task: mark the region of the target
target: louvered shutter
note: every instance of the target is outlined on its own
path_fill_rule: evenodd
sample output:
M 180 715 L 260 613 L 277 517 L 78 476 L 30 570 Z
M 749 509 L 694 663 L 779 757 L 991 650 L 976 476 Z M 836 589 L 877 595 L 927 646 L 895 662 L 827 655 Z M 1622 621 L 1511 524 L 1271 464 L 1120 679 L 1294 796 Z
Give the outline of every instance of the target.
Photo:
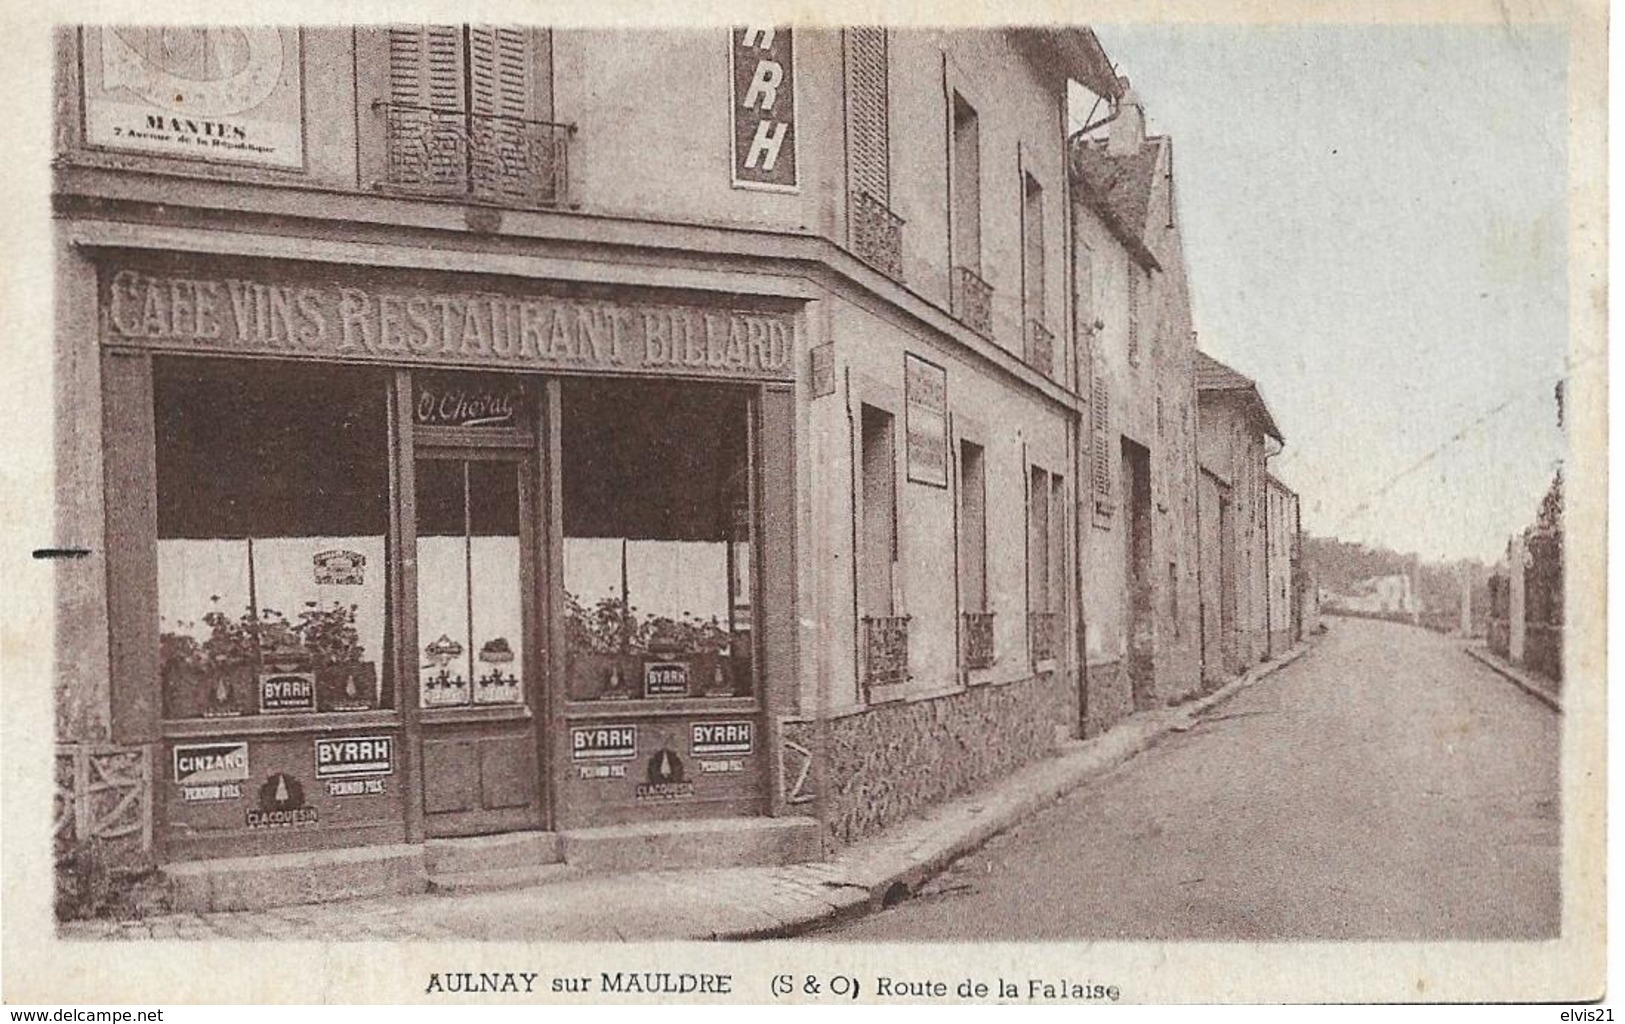
M 1140 333 L 1141 329 L 1140 318 L 1140 269 L 1131 264 L 1129 269 L 1128 294 L 1129 321 L 1128 328 L 1128 358 L 1131 365 L 1139 366 L 1140 356 Z
M 551 74 L 546 66 L 547 46 L 538 44 L 540 33 L 524 27 L 475 25 L 468 28 L 469 94 L 472 192 L 490 199 L 551 202 L 557 200 L 563 159 L 562 141 L 549 126 Z
M 889 206 L 889 74 L 886 29 L 878 27 L 855 27 L 844 30 L 847 105 L 846 109 L 849 187 L 853 193 L 866 193 L 882 206 Z
M 388 133 L 387 181 L 395 185 L 431 187 L 458 186 L 466 175 L 465 109 L 462 28 L 448 25 L 403 25 L 387 29 L 388 63 L 387 69 Z
M 1109 388 L 1104 380 L 1097 375 L 1093 382 L 1091 394 L 1092 462 L 1092 481 L 1096 514 L 1110 514 L 1112 496 L 1108 441 L 1110 417 L 1109 412 Z

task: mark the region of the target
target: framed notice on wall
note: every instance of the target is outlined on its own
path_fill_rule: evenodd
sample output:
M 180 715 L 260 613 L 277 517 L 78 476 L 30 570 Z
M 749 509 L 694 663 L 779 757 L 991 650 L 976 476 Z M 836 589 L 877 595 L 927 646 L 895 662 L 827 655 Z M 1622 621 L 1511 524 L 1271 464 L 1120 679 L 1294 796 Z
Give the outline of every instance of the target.
M 300 36 L 297 29 L 257 26 L 119 26 L 82 29 L 85 141 L 98 148 L 204 161 L 299 169 L 304 167 Z
M 944 487 L 948 487 L 948 471 L 947 376 L 946 369 L 913 355 L 905 354 L 905 383 L 907 475 L 909 481 Z

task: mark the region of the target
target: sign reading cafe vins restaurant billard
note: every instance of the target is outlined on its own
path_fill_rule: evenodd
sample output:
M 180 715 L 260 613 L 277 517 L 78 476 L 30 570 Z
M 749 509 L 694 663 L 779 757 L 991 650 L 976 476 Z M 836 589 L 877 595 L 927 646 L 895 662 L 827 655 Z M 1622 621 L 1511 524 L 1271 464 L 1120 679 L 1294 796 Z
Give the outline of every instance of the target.
M 104 278 L 104 331 L 109 344 L 196 351 L 443 365 L 674 374 L 774 380 L 794 379 L 794 323 L 788 313 L 552 296 L 441 290 L 389 285 L 362 287 L 314 281 L 289 282 L 204 276 L 155 276 L 129 269 L 115 269 Z

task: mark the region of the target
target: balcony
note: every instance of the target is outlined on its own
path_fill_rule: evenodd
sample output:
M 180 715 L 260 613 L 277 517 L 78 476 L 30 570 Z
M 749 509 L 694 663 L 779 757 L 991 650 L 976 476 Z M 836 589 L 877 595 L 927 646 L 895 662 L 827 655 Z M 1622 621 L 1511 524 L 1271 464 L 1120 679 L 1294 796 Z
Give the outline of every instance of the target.
M 874 689 L 900 685 L 908 681 L 908 632 L 909 616 L 887 616 L 883 617 L 863 617 L 862 624 L 864 648 L 863 677 L 865 700 L 872 700 Z
M 1058 621 L 1058 615 L 1053 612 L 1031 612 L 1028 616 L 1028 625 L 1031 659 L 1035 664 L 1054 660 L 1056 655 L 1055 644 Z
M 1024 359 L 1029 365 L 1047 377 L 1054 378 L 1054 335 L 1039 321 L 1034 319 L 1027 322 Z
M 963 612 L 962 617 L 962 656 L 964 667 L 968 670 L 977 670 L 991 668 L 995 661 L 994 612 Z
M 374 108 L 384 119 L 387 158 L 381 190 L 417 195 L 462 199 L 520 207 L 554 207 L 567 202 L 568 143 L 575 126 L 496 115 L 482 115 L 394 103 L 376 103 Z
M 904 222 L 882 202 L 865 191 L 851 193 L 849 200 L 849 224 L 850 242 L 853 253 L 870 266 L 894 280 L 901 282 L 903 278 L 902 251 L 902 230 Z
M 981 336 L 990 340 L 993 338 L 992 310 L 992 287 L 970 268 L 962 266 L 955 266 L 951 278 L 951 297 L 953 314 L 956 318 Z

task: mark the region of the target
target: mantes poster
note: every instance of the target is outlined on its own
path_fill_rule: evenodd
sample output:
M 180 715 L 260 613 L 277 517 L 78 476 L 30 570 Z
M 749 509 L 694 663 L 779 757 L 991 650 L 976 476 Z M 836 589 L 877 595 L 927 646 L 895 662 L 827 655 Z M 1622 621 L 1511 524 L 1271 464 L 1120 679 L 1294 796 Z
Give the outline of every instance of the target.
M 187 159 L 289 168 L 304 167 L 299 32 L 292 28 L 212 26 L 122 26 L 84 29 L 83 79 L 86 140 L 91 146 Z

